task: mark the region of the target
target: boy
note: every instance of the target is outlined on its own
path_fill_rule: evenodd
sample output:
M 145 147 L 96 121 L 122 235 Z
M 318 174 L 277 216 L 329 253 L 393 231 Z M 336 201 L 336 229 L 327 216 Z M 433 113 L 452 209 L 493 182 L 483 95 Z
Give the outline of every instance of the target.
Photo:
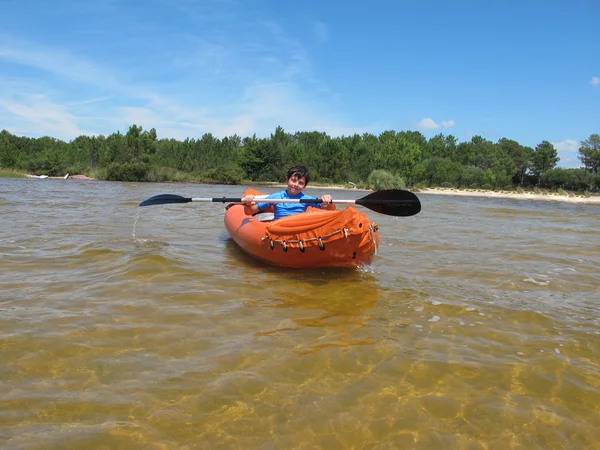
M 301 192 L 308 184 L 310 177 L 309 169 L 302 165 L 298 165 L 289 169 L 286 179 L 287 189 L 270 195 L 260 203 L 256 203 L 252 195 L 247 196 L 244 203 L 245 207 L 244 212 L 250 216 L 273 205 L 274 207 L 274 220 L 294 214 L 304 212 L 310 206 L 329 210 L 336 208 L 331 204 L 332 198 L 330 195 L 326 194 L 321 197 L 323 203 L 317 204 L 289 203 L 268 203 L 268 199 L 315 199 Z

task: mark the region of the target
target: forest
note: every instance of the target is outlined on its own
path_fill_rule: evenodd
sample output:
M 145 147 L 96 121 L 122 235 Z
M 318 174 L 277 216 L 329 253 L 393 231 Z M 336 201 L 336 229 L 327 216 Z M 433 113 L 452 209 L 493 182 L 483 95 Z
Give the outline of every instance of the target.
M 470 141 L 459 142 L 455 136 L 439 134 L 428 139 L 418 131 L 385 131 L 378 135 L 367 133 L 360 135 L 333 137 L 323 132 L 311 131 L 288 133 L 278 126 L 269 137 L 242 137 L 235 135 L 218 139 L 208 132 L 197 139 L 160 139 L 155 129 L 146 130 L 133 124 L 124 135 L 118 131 L 108 136 L 80 136 L 68 142 L 50 137 L 35 138 L 16 136 L 5 130 L 0 132 L 0 168 L 39 175 L 60 176 L 67 174 L 84 174 L 92 178 L 117 181 L 156 182 L 176 181 L 227 184 L 241 184 L 253 182 L 284 182 L 287 168 L 296 164 L 305 164 L 311 168 L 313 182 L 320 184 L 348 184 L 371 188 L 444 187 L 512 190 L 517 189 L 537 189 L 596 192 L 600 189 L 598 170 L 600 162 L 600 135 L 594 134 L 582 142 L 578 152 L 583 167 L 575 169 L 558 168 L 559 157 L 554 146 L 545 139 L 532 149 L 506 137 L 494 142 L 475 135 Z

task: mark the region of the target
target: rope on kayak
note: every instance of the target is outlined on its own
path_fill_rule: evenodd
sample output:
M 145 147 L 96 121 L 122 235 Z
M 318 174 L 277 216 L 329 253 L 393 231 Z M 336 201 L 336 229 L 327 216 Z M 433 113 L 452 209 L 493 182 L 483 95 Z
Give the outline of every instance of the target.
M 288 252 L 288 244 L 297 243 L 300 251 L 304 253 L 306 249 L 305 244 L 307 242 L 314 241 L 318 241 L 319 248 L 323 251 L 325 250 L 324 240 L 341 233 L 343 233 L 345 238 L 348 238 L 348 233 L 349 231 L 347 227 L 345 227 L 341 230 L 337 230 L 324 236 L 320 237 L 311 238 L 295 240 L 283 240 L 271 239 L 269 242 L 270 249 L 274 251 L 275 243 L 279 243 L 282 244 L 284 252 Z M 269 235 L 265 235 L 262 239 L 262 241 L 269 239 Z
M 378 253 L 377 241 L 374 233 L 378 231 L 378 226 L 372 223 L 369 226 L 369 235 L 371 240 L 374 244 L 374 254 L 377 255 Z
M 295 240 L 290 240 L 270 239 L 269 235 L 265 235 L 262 239 L 262 241 L 269 239 L 269 246 L 271 250 L 275 250 L 275 243 L 282 244 L 283 250 L 286 253 L 289 249 L 289 244 L 298 244 L 299 251 L 303 253 L 306 251 L 305 243 L 313 241 L 318 241 L 319 250 L 325 251 L 325 247 L 324 240 L 336 235 L 342 233 L 347 240 L 349 233 L 348 227 L 345 227 L 341 230 L 337 230 L 324 236 L 320 237 L 311 238 Z M 370 241 L 374 243 L 374 254 L 378 254 L 377 240 L 375 234 L 378 230 L 378 226 L 374 223 L 370 223 L 369 226 L 368 236 Z

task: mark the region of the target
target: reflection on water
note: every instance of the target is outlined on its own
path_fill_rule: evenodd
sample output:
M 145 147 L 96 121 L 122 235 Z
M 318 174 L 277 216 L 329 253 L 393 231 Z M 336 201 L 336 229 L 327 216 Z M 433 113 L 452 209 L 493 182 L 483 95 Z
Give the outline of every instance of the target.
M 407 219 L 377 215 L 382 241 L 376 263 L 362 270 L 328 269 L 301 271 L 266 266 L 241 252 L 224 231 L 222 205 L 176 205 L 139 209 L 138 202 L 160 192 L 205 197 L 240 196 L 244 187 L 173 184 L 131 184 L 57 180 L 0 180 L 0 361 L 0 440 L 6 448 L 581 448 L 595 448 L 600 437 L 600 306 L 599 245 L 595 236 L 600 215 L 598 206 L 425 196 L 421 214 Z M 353 191 L 340 191 L 336 198 L 357 198 Z

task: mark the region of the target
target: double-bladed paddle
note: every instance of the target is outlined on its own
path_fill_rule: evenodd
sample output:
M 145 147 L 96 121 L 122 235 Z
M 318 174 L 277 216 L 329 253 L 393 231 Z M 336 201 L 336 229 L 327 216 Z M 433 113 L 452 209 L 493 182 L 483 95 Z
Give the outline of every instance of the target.
M 332 203 L 339 204 L 354 204 L 362 206 L 379 213 L 392 216 L 410 216 L 418 214 L 421 209 L 420 201 L 414 193 L 403 190 L 392 189 L 377 191 L 355 200 L 332 200 Z M 139 206 L 146 206 L 166 204 L 198 202 L 244 203 L 244 198 L 230 198 L 226 197 L 210 198 L 188 198 L 172 194 L 160 194 L 152 197 L 142 202 Z M 255 196 L 255 200 L 271 203 L 291 203 L 318 204 L 322 203 L 322 199 L 267 199 Z

